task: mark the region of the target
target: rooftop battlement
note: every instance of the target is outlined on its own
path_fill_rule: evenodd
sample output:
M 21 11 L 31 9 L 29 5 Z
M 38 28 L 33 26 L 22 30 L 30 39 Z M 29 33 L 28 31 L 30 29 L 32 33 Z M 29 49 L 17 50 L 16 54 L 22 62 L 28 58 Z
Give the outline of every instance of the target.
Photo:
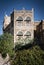
M 35 10 L 34 9 L 33 7 L 32 10 L 26 10 L 24 7 L 22 10 L 18 10 L 14 9 L 14 12 L 17 13 L 25 13 L 23 12 L 27 13 L 31 13 Z

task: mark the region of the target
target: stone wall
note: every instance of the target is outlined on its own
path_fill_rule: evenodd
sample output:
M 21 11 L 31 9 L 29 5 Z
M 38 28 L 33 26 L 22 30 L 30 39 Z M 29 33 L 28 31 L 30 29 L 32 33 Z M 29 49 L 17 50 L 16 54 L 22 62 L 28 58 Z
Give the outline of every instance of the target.
M 0 53 L 0 65 L 10 65 L 10 62 L 7 62 L 9 59 L 8 53 L 7 56 L 4 60 L 1 55 Z

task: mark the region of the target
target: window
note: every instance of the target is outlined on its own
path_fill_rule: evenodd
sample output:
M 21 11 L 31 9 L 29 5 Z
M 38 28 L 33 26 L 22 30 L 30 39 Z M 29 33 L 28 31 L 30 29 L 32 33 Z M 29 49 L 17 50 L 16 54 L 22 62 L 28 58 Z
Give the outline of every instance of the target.
M 23 19 L 20 15 L 17 20 L 18 21 L 23 21 Z
M 17 34 L 17 36 L 23 36 L 23 32 L 21 31 L 20 30 Z
M 22 39 L 23 33 L 24 32 L 20 31 L 17 33 L 18 39 L 18 40 Z
M 31 34 L 28 30 L 25 35 L 28 39 L 29 38 L 31 37 Z
M 20 26 L 22 26 L 22 23 L 23 19 L 20 15 L 17 20 L 15 21 L 17 21 L 17 25 Z
M 30 16 L 29 18 L 28 16 L 25 21 L 26 21 L 26 24 L 28 27 L 31 20 Z
M 25 21 L 29 22 L 30 20 L 31 22 L 31 18 L 29 17 L 27 17 Z
M 25 35 L 26 36 L 31 36 L 31 34 L 28 30 Z

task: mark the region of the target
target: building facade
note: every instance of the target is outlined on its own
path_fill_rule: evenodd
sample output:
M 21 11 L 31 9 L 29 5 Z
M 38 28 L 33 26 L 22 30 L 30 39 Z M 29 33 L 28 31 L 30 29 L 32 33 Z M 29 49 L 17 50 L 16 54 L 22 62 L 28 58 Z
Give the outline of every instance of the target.
M 10 15 L 10 16 L 5 15 L 3 25 L 3 30 L 5 34 L 6 32 L 11 33 L 14 37 L 14 42 L 16 42 L 20 37 L 20 39 L 24 38 L 24 39 L 28 37 L 29 38 L 32 40 L 33 39 L 36 37 L 41 40 L 41 39 L 44 40 L 44 19 L 43 22 L 39 21 L 34 21 L 34 9 L 32 7 L 32 10 L 25 10 L 24 8 L 21 10 L 14 10 Z M 41 38 L 38 38 L 39 37 Z
M 3 26 L 3 30 L 6 34 L 6 32 L 11 33 L 14 37 L 14 41 L 15 43 L 17 39 L 18 40 L 20 38 L 24 38 L 29 37 L 31 39 L 35 38 L 34 37 L 34 11 L 32 7 L 32 10 L 24 10 L 26 9 L 20 10 L 14 10 L 10 15 L 10 16 L 5 15 L 4 20 Z
M 36 29 L 37 35 L 36 33 L 38 40 L 39 38 L 40 43 L 44 43 L 44 20 L 40 20 L 42 21 L 37 25 Z
M 34 24 L 34 39 L 37 35 L 37 26 L 39 25 L 40 21 L 35 21 Z

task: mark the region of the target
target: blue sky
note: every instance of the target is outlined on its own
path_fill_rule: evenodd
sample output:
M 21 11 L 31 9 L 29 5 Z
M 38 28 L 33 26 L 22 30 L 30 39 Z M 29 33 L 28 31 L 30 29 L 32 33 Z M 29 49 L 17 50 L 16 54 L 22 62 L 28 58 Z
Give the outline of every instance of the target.
M 8 14 L 9 16 L 11 11 L 12 13 L 13 9 L 20 10 L 24 7 L 25 9 L 30 10 L 33 8 L 34 8 L 34 16 L 35 18 L 33 19 L 38 20 L 44 19 L 44 0 L 0 0 L 0 34 L 4 33 L 2 32 L 3 22 L 4 16 L 6 12 L 7 16 Z

